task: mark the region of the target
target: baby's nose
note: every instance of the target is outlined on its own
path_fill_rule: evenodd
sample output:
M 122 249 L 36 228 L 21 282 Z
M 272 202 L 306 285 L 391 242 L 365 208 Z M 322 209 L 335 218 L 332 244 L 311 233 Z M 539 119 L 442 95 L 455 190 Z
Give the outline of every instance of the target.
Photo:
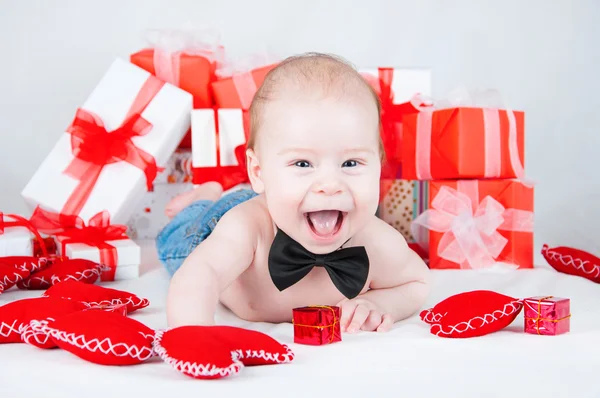
M 323 194 L 329 196 L 331 196 L 342 193 L 343 189 L 342 185 L 339 181 L 335 180 L 330 180 L 321 182 L 315 184 L 314 189 L 315 193 Z

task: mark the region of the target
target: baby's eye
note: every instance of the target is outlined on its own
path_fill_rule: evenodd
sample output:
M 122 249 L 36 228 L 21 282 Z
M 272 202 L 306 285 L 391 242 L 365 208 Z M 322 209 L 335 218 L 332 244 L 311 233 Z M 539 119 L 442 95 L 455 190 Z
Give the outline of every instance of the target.
M 343 163 L 342 167 L 356 167 L 358 164 L 359 163 L 355 160 L 348 160 Z
M 300 160 L 300 161 L 295 162 L 295 166 L 302 168 L 305 168 L 310 167 L 310 163 L 309 162 L 304 160 Z

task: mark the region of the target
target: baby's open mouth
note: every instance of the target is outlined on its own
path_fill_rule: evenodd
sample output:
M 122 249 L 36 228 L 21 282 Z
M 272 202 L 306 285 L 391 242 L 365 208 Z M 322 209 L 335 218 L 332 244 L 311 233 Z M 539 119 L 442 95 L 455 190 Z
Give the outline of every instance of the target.
M 336 234 L 340 230 L 346 213 L 338 210 L 321 210 L 319 211 L 309 212 L 305 213 L 308 224 L 314 234 L 320 237 L 330 237 Z

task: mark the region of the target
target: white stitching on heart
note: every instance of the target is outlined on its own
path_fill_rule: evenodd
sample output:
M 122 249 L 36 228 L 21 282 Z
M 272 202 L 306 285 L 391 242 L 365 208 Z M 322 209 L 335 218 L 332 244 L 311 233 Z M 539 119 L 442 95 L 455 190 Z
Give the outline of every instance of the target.
M 57 284 L 57 283 L 70 280 L 81 281 L 85 279 L 91 278 L 94 276 L 100 277 L 101 272 L 99 268 L 94 268 L 90 269 L 86 269 L 82 271 L 78 271 L 67 275 L 61 278 L 53 274 L 51 278 L 52 285 Z
M 153 344 L 155 353 L 168 364 L 181 373 L 195 377 L 210 377 L 219 376 L 224 377 L 239 373 L 244 364 L 239 361 L 235 352 L 231 353 L 233 363 L 225 368 L 219 368 L 215 365 L 210 363 L 202 364 L 195 362 L 184 361 L 175 359 L 169 355 L 164 347 L 161 343 L 164 331 L 156 331 Z
M 239 349 L 234 351 L 237 359 L 252 358 L 257 358 L 262 359 L 266 361 L 274 362 L 280 364 L 287 363 L 293 361 L 295 356 L 291 349 L 287 345 L 283 344 L 282 345 L 286 350 L 286 354 L 265 352 L 264 350 L 256 351 L 258 350 L 246 350 L 244 351 Z
M 111 306 L 124 304 L 128 306 L 132 303 L 133 308 L 137 309 L 147 307 L 149 303 L 148 299 L 136 297 L 139 301 L 135 302 L 132 297 L 128 297 L 124 302 L 121 298 L 116 298 L 108 300 L 103 300 L 98 302 L 90 301 L 85 301 L 75 300 L 82 303 L 89 307 L 104 306 L 110 305 Z M 47 297 L 51 297 L 44 291 L 43 296 Z M 71 300 L 71 297 L 60 297 L 67 299 Z
M 43 327 L 48 325 L 49 321 L 54 321 L 54 318 L 49 317 L 45 320 L 40 321 L 34 320 L 30 321 L 29 325 L 23 325 L 21 333 L 21 339 L 27 344 L 36 346 L 32 343 L 32 339 L 40 345 L 45 345 L 50 338 L 49 334 L 44 332 Z
M 31 286 L 31 282 L 36 281 L 38 281 L 38 288 L 48 288 L 53 285 L 52 284 L 52 283 L 47 281 L 44 276 L 30 276 L 21 282 L 19 287 L 22 288 L 29 289 Z
M 465 322 L 461 322 L 455 325 L 451 325 L 444 329 L 445 326 L 439 323 L 432 324 L 430 330 L 432 334 L 438 335 L 450 335 L 454 333 L 463 333 L 470 329 L 474 330 L 492 322 L 496 321 L 503 317 L 512 315 L 516 312 L 520 311 L 523 305 L 521 300 L 516 300 L 506 304 L 502 310 L 496 310 L 491 313 L 481 316 L 477 316 Z M 474 325 L 470 323 L 475 321 L 479 321 L 480 325 Z
M 549 249 L 545 244 L 542 249 L 542 253 L 547 255 L 551 260 L 558 261 L 565 266 L 571 267 L 581 271 L 586 274 L 592 276 L 596 278 L 600 277 L 600 265 L 594 264 L 586 260 L 575 258 L 571 255 L 567 254 L 561 254 L 554 250 Z M 592 268 L 590 269 L 585 268 L 589 265 Z
M 16 268 L 22 271 L 31 272 L 29 273 L 34 273 L 40 270 L 45 266 L 47 261 L 44 261 L 41 259 L 36 263 L 37 262 L 29 262 L 30 268 L 27 267 L 27 261 L 20 265 L 14 265 L 15 267 Z M 43 261 L 43 265 L 40 263 Z
M 5 275 L 3 279 L 1 280 L 0 281 L 0 286 L 1 284 L 4 289 L 6 286 L 12 286 L 18 283 L 19 282 L 24 280 L 23 276 L 17 272 L 13 271 L 14 279 L 10 278 L 9 274 Z
M 18 320 L 14 320 L 12 324 L 9 324 L 4 322 L 0 322 L 0 336 L 6 338 L 10 337 L 12 333 L 19 335 L 21 334 L 22 326 L 23 328 L 22 322 L 17 328 Z
M 434 313 L 432 309 L 429 309 L 425 315 L 422 320 L 427 323 L 438 323 L 447 313 L 447 312 L 443 314 L 439 313 Z
M 99 339 L 95 338 L 87 340 L 85 335 L 77 335 L 74 333 L 69 333 L 44 325 L 40 325 L 39 330 L 50 335 L 54 339 L 62 341 L 80 349 L 86 350 L 92 352 L 100 352 L 107 355 L 109 354 L 118 357 L 131 357 L 143 361 L 147 360 L 155 355 L 153 349 L 145 346 L 140 347 L 123 343 L 113 343 L 110 338 Z

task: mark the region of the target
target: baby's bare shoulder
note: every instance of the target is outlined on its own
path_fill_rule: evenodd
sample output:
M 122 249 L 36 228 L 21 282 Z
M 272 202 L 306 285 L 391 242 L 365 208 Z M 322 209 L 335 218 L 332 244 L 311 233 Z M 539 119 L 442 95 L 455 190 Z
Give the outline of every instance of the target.
M 270 228 L 272 229 L 272 221 L 263 195 L 259 195 L 251 199 L 241 203 L 232 208 L 224 215 L 219 223 L 223 223 L 233 228 L 238 228 L 243 227 L 248 232 L 261 235 Z
M 426 266 L 413 250 L 411 250 L 402 234 L 384 221 L 379 218 L 374 216 L 361 232 L 359 232 L 353 241 L 352 246 L 362 245 L 366 248 L 370 262 L 370 271 L 371 287 L 385 287 L 389 284 L 393 285 L 416 273 L 421 273 L 426 271 Z
M 374 215 L 367 224 L 353 239 L 353 245 L 364 245 L 368 252 L 370 257 L 379 260 L 388 260 L 393 258 L 397 259 L 399 254 L 409 249 L 407 243 L 402 234 L 384 221 Z

